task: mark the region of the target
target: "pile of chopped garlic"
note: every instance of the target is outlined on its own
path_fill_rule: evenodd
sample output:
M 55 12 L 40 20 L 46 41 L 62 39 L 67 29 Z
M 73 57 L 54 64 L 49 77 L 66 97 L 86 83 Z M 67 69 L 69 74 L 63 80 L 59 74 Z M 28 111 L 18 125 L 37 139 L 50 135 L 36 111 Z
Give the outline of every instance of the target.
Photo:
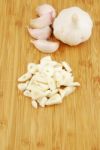
M 64 62 L 59 63 L 53 60 L 52 60 L 50 56 L 46 56 L 40 60 L 40 64 L 29 63 L 27 67 L 27 73 L 26 73 L 19 78 L 18 81 L 18 89 L 22 91 L 24 95 L 31 98 L 32 100 L 32 105 L 34 108 L 38 108 L 38 105 L 42 107 L 44 107 L 47 105 L 61 104 L 65 96 L 67 96 L 72 93 L 73 93 L 77 86 L 80 86 L 80 83 L 76 82 L 74 82 L 74 78 L 72 74 L 72 70 L 68 63 Z

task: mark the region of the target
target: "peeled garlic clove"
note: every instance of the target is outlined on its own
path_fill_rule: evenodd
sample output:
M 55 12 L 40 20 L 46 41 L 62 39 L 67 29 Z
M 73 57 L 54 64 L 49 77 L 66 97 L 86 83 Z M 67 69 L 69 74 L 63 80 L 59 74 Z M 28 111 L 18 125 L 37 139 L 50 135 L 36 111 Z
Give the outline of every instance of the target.
M 20 77 L 18 79 L 19 82 L 23 82 L 29 80 L 32 76 L 32 74 L 28 72 L 26 73 Z
M 40 16 L 42 16 L 43 15 L 51 12 L 52 13 L 52 17 L 55 18 L 56 16 L 56 11 L 55 10 L 51 5 L 47 4 L 43 4 L 43 5 L 38 6 L 36 9 L 37 14 Z
M 35 19 L 33 19 L 30 21 L 30 25 L 33 29 L 34 28 L 38 29 L 43 28 L 52 24 L 53 20 L 52 19 L 51 13 L 49 13 L 47 14 Z
M 56 51 L 59 47 L 59 43 L 57 42 L 53 42 L 45 40 L 33 40 L 35 41 L 31 40 L 31 43 L 40 51 L 44 53 L 51 53 Z
M 52 31 L 50 27 L 48 26 L 40 29 L 34 29 L 28 28 L 28 31 L 31 36 L 36 39 L 40 39 L 44 40 L 49 38 L 51 35 Z
M 54 95 L 47 100 L 46 105 L 50 105 L 62 103 L 62 99 L 60 95 L 58 94 L 56 94 Z
M 32 100 L 32 106 L 37 109 L 38 107 L 37 102 L 34 100 Z

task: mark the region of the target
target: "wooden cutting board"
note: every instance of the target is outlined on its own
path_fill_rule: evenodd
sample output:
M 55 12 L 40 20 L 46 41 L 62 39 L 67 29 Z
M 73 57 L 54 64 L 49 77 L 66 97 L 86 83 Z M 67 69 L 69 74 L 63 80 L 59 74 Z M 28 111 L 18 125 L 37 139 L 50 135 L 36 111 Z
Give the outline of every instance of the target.
M 70 0 L 72 1 L 64 0 L 0 0 L 0 150 L 100 150 L 100 0 Z M 26 71 L 26 67 L 29 62 L 33 62 L 38 63 L 41 58 L 47 55 L 40 52 L 30 44 L 30 37 L 28 34 L 26 27 L 29 23 L 29 19 L 36 17 L 35 9 L 38 5 L 45 3 L 49 3 L 53 5 L 57 10 L 57 12 L 64 8 L 72 6 L 78 6 L 89 12 L 92 17 L 94 21 L 94 27 L 92 36 L 90 40 L 78 46 L 74 47 L 70 47 L 62 43 L 58 51 L 51 55 L 54 60 L 60 61 L 64 60 L 68 62 L 72 67 L 75 78 L 75 80 L 81 82 L 81 87 L 77 89 L 75 93 L 65 98 L 62 104 L 54 106 L 44 108 L 40 108 L 36 110 L 32 108 L 30 99 L 25 97 L 18 91 L 17 86 L 17 78 Z

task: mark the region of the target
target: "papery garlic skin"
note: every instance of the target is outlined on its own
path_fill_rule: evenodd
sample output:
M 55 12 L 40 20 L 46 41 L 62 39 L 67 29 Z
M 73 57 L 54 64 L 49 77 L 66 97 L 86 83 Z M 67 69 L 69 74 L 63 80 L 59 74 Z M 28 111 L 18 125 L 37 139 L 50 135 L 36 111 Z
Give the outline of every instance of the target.
M 66 9 L 62 10 L 58 16 L 54 21 L 53 26 L 54 32 L 53 32 L 56 38 L 63 42 L 63 43 L 67 44 L 71 46 L 77 45 L 89 39 L 92 33 L 93 23 L 92 19 L 91 18 L 88 13 L 84 11 L 78 7 L 73 7 Z
M 48 4 L 44 4 L 39 6 L 36 8 L 37 15 L 38 14 L 40 16 L 44 15 L 51 12 L 52 13 L 52 17 L 55 18 L 56 16 L 56 12 L 54 8 L 50 5 Z

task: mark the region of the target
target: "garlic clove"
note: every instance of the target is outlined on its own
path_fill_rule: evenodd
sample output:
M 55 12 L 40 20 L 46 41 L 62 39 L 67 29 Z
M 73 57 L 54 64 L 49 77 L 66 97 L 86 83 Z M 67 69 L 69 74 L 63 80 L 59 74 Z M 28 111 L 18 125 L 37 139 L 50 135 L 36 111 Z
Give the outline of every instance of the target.
M 39 29 L 34 29 L 28 28 L 28 31 L 31 36 L 36 39 L 43 39 L 41 40 L 45 39 L 44 40 L 49 38 L 51 36 L 52 30 L 48 25 L 47 27 L 46 27 Z
M 45 40 L 33 40 L 35 41 L 31 40 L 31 43 L 40 51 L 44 53 L 51 53 L 56 51 L 59 47 L 59 42 L 53 42 Z
M 47 14 L 42 16 L 31 20 L 30 22 L 30 26 L 33 28 L 34 28 L 38 29 L 43 28 L 52 24 L 53 23 L 53 19 L 52 18 L 51 13 L 49 13 Z
M 37 15 L 38 14 L 40 16 L 44 15 L 51 12 L 52 13 L 52 17 L 55 18 L 56 16 L 56 12 L 54 8 L 50 5 L 48 4 L 44 4 L 39 6 L 36 8 Z

